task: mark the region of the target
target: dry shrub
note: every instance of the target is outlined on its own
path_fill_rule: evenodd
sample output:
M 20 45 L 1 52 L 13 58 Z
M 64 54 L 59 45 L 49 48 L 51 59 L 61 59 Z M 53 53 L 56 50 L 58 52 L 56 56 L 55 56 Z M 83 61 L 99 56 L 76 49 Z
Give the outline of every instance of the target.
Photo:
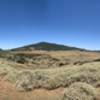
M 32 73 L 31 73 L 27 71 L 27 72 L 20 73 L 18 77 L 18 79 L 16 83 L 16 86 L 17 90 L 22 91 L 29 91 L 33 89 L 33 79 L 32 81 L 33 78 Z
M 96 89 L 90 85 L 86 83 L 83 83 L 80 82 L 72 84 L 69 88 L 67 88 L 64 94 L 64 96 L 62 100 L 100 100 L 98 99 L 97 98 L 98 95 Z
M 46 81 L 47 80 L 49 79 L 49 77 L 45 75 L 45 74 L 38 71 L 34 73 L 33 73 L 29 71 L 24 71 L 26 72 L 21 72 L 18 76 L 16 83 L 16 86 L 17 90 L 22 91 L 29 91 L 34 89 L 35 88 L 40 88 L 46 85 L 44 85 Z
M 51 89 L 55 89 L 59 87 L 65 87 L 76 82 L 84 82 L 90 84 L 94 86 L 98 86 L 98 84 L 97 84 L 100 80 L 100 67 L 92 67 L 83 66 L 79 67 L 75 67 L 66 69 L 68 68 L 53 69 L 55 70 L 51 69 L 51 70 L 46 69 L 48 70 L 37 70 L 27 72 L 32 75 L 30 75 L 31 79 L 29 78 L 28 77 L 28 81 L 32 81 L 31 83 L 33 87 L 33 89 L 36 88 L 42 88 Z M 19 85 L 25 82 L 27 79 L 26 80 L 23 78 L 27 76 L 24 74 L 24 70 L 21 74 L 20 76 L 20 74 L 16 76 L 19 76 L 19 78 L 16 78 L 17 82 Z

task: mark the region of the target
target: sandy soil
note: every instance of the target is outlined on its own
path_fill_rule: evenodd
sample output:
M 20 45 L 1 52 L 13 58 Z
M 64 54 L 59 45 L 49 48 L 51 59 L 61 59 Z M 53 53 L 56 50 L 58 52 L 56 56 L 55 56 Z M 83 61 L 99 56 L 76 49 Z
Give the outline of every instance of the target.
M 37 89 L 31 92 L 20 92 L 15 89 L 13 85 L 12 87 L 12 84 L 8 83 L 9 82 L 0 81 L 0 100 L 60 100 L 62 98 L 64 90 L 64 88 L 61 88 L 54 90 L 49 91 L 51 90 L 40 89 Z

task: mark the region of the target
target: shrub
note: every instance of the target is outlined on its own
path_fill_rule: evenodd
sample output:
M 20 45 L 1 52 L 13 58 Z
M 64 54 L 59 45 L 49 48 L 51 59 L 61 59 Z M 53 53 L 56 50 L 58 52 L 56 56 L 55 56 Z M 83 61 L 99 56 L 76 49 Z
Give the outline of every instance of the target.
M 77 82 L 79 83 L 74 83 L 69 87 L 65 90 L 64 96 L 62 100 L 98 100 L 97 97 L 97 93 L 95 88 L 90 85 L 86 83 Z
M 26 60 L 24 57 L 16 56 L 15 58 L 15 62 L 23 64 L 27 61 Z
M 74 83 L 77 82 L 82 82 L 87 83 L 96 87 L 97 86 L 100 84 L 97 82 L 100 82 L 100 74 L 99 76 L 100 70 L 99 71 L 100 67 L 91 67 L 83 66 L 81 67 L 65 68 L 62 69 L 62 68 L 51 70 L 53 69 L 41 70 L 28 71 L 29 74 L 31 74 L 31 78 L 32 77 L 30 81 L 32 81 L 32 84 L 33 88 L 42 88 L 51 89 L 55 89 L 59 87 L 64 87 L 69 86 Z M 23 71 L 20 76 L 20 73 L 18 76 L 20 77 L 18 78 L 15 79 L 19 82 L 19 85 L 21 81 L 23 82 L 26 80 L 23 80 L 24 75 L 25 75 Z M 19 79 L 20 78 L 20 81 Z
M 17 90 L 22 91 L 30 91 L 34 89 L 32 88 L 39 88 L 45 86 L 46 82 L 45 84 L 46 80 L 47 80 L 50 78 L 43 73 L 39 72 L 38 71 L 33 73 L 29 71 L 24 71 L 26 72 L 21 72 L 18 76 L 17 78 L 16 85 Z
M 28 72 L 23 72 L 18 75 L 18 79 L 16 83 L 16 86 L 17 90 L 22 91 L 29 91 L 33 89 L 33 78 L 32 73 L 27 71 Z

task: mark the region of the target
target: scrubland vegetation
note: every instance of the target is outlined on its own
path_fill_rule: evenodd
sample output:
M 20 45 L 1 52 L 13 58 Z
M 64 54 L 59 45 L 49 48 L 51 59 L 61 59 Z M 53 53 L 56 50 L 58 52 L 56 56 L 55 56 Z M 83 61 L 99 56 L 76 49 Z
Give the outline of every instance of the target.
M 66 88 L 64 95 L 62 100 L 99 100 L 100 99 L 98 94 L 95 88 L 90 85 L 85 83 L 80 82 L 78 83 L 73 83 L 70 87 Z
M 53 52 L 55 51 L 49 52 L 40 51 L 42 52 L 36 51 L 38 52 L 8 52 L 10 53 L 5 52 L 1 54 L 0 55 L 0 81 L 5 83 L 10 84 L 11 89 L 13 92 L 14 98 L 11 93 L 10 95 L 7 91 L 6 96 L 4 92 L 0 95 L 1 99 L 0 100 L 100 100 L 100 94 L 98 90 L 99 90 L 100 86 L 100 55 L 99 53 L 75 51 L 59 51 Z M 41 93 L 40 91 L 44 91 L 47 92 L 47 97 L 46 95 Z M 9 86 L 5 89 L 9 90 Z M 15 99 L 17 95 L 18 99 Z M 35 93 L 36 91 L 37 95 Z M 27 97 L 29 96 L 30 98 Z
M 28 84 L 30 84 L 34 86 L 31 88 L 42 88 L 51 89 L 55 89 L 59 87 L 66 87 L 75 82 L 85 82 L 94 86 L 98 86 L 100 79 L 100 68 L 99 64 L 100 64 L 99 62 L 93 62 L 95 63 L 90 63 L 79 66 L 81 65 L 74 66 L 76 65 L 74 65 L 70 67 L 71 66 L 67 66 L 67 68 L 64 66 L 63 68 L 47 69 L 42 69 L 30 70 L 24 69 L 24 68 L 19 71 L 19 69 L 10 67 L 9 65 L 4 65 L 0 66 L 0 74 L 4 80 L 7 80 L 11 82 L 11 83 L 15 83 L 19 84 L 23 86 L 24 82 L 26 84 L 26 88 L 25 86 L 26 89 Z M 29 83 L 27 82 L 28 80 L 29 82 Z

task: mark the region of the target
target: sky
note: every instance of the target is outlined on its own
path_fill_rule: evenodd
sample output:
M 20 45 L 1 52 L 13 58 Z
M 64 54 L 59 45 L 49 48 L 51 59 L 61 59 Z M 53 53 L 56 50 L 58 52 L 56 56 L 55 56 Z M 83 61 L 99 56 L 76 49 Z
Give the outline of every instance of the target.
M 25 45 L 31 44 L 43 41 L 48 42 L 62 44 L 72 46 L 89 49 L 94 50 L 100 50 L 100 4 L 100 0 L 0 0 L 0 48 L 7 49 L 19 47 Z

